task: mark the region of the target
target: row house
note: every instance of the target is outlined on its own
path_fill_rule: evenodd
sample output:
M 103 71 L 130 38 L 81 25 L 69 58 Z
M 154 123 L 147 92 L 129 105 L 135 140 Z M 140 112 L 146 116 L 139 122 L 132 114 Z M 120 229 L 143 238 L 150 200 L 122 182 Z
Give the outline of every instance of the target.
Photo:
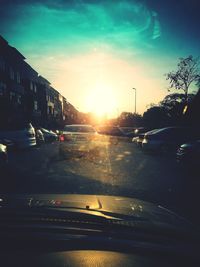
M 15 120 L 20 120 L 24 119 L 25 110 L 24 109 L 25 98 L 24 97 L 25 93 L 25 89 L 23 85 L 22 76 L 23 63 L 25 58 L 17 49 L 8 45 L 7 41 L 0 36 L 0 118 L 1 122 L 6 122 L 5 120 L 9 121 L 13 115 Z
M 67 98 L 63 98 L 63 118 L 64 124 L 80 123 L 79 122 L 79 113 L 77 109 L 71 104 L 65 99 Z
M 0 118 L 1 122 L 4 121 L 9 121 L 13 122 L 22 121 L 34 121 L 40 114 L 37 109 L 38 97 L 37 83 L 38 73 L 25 61 L 25 57 L 15 48 L 10 46 L 7 41 L 0 36 Z
M 38 120 L 40 120 L 41 114 L 41 105 L 39 105 L 40 94 L 38 86 L 38 73 L 29 65 L 24 61 L 24 66 L 23 70 L 22 83 L 24 87 L 25 91 L 25 97 L 24 95 L 25 102 L 24 104 L 26 120 L 30 121 L 34 124 L 37 124 Z
M 51 128 L 59 128 L 62 126 L 60 125 L 62 122 L 62 107 L 61 103 L 59 99 L 59 94 L 57 90 L 50 86 L 47 90 L 46 92 L 47 108 L 47 116 L 50 129 Z
M 41 76 L 25 61 L 25 57 L 15 48 L 9 45 L 7 41 L 2 37 L 0 35 L 0 125 L 8 122 L 19 121 L 30 121 L 36 126 L 41 126 L 49 128 L 61 128 L 64 124 L 77 121 L 78 112 L 57 90 L 53 88 L 48 80 Z
M 63 98 L 59 92 L 51 86 L 50 82 L 40 75 L 38 78 L 38 83 L 39 93 L 40 93 L 38 106 L 41 107 L 41 118 L 40 125 L 42 125 L 48 128 L 61 128 L 63 125 Z

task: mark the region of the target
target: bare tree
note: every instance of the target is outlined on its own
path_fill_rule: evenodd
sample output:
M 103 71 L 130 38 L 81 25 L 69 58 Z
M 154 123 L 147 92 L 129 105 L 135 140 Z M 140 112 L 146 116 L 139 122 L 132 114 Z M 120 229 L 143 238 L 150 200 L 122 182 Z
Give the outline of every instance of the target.
M 193 83 L 196 85 L 200 78 L 200 70 L 199 65 L 200 63 L 199 58 L 194 58 L 191 55 L 187 57 L 179 59 L 178 67 L 177 71 L 173 71 L 166 74 L 166 78 L 170 83 L 170 87 L 168 88 L 169 92 L 172 88 L 174 88 L 178 90 L 182 90 L 184 91 L 185 99 L 186 103 L 188 99 L 188 91 L 190 87 Z

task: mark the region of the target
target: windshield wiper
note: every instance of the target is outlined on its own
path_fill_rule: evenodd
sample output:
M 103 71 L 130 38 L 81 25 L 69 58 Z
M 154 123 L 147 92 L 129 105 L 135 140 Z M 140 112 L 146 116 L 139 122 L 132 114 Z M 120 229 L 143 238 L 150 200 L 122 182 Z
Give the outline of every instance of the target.
M 141 217 L 125 215 L 106 211 L 102 210 L 85 208 L 69 207 L 61 207 L 43 206 L 41 207 L 0 207 L 0 224 L 3 223 L 25 222 L 44 222 L 53 224 L 58 225 L 58 224 L 71 225 L 82 226 L 87 224 L 89 226 L 96 227 L 103 230 L 107 229 L 115 231 L 120 228 L 121 231 L 133 231 L 139 233 L 143 233 L 160 236 L 171 237 L 173 238 L 178 237 L 193 237 L 192 231 L 180 229 L 167 224 L 155 224 L 149 220 Z
M 96 209 L 92 209 L 88 207 L 82 208 L 70 206 L 65 207 L 47 206 L 35 206 L 31 207 L 1 207 L 0 210 L 0 214 L 5 215 L 9 215 L 18 217 L 25 216 L 51 216 L 57 218 L 61 218 L 66 219 L 75 218 L 87 219 L 92 221 L 96 221 L 107 222 L 112 220 L 113 221 L 131 221 L 138 220 L 142 221 L 147 220 L 139 217 L 120 214 L 102 210 Z

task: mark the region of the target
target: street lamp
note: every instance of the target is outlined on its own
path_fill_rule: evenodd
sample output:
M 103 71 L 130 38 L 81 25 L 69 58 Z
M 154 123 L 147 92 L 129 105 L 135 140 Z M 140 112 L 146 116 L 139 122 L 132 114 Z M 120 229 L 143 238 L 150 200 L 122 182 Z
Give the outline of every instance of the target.
M 136 113 L 136 88 L 132 88 L 135 92 L 135 115 Z

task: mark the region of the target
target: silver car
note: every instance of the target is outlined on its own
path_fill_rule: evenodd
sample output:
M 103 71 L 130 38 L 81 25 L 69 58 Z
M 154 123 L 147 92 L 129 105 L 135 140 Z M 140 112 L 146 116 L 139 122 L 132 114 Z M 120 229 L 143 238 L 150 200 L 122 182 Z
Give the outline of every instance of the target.
M 20 149 L 24 148 L 28 148 L 36 145 L 36 142 L 35 131 L 31 123 L 24 123 L 26 124 L 19 125 L 15 127 L 11 128 L 0 130 L 0 139 L 7 139 L 11 140 L 14 144 L 16 148 L 20 148 Z

